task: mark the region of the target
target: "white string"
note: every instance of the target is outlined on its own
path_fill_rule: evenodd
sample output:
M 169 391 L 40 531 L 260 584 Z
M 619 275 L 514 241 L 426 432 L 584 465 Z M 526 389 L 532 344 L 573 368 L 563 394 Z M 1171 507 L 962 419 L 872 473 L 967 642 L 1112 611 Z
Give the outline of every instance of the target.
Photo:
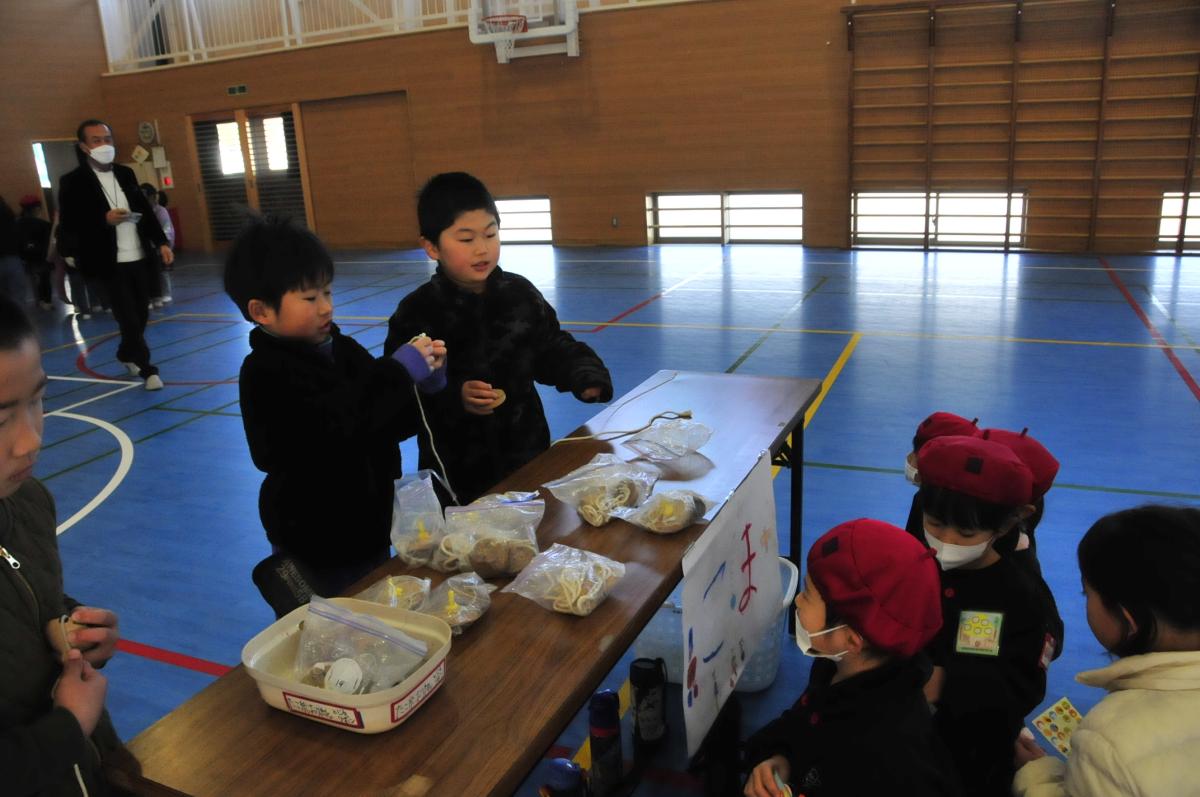
M 460 501 L 449 481 L 447 470 L 436 448 L 432 431 L 428 423 L 419 391 L 414 383 L 413 388 L 422 421 L 430 443 L 430 448 L 441 470 L 441 474 L 434 470 L 434 474 L 445 488 L 456 505 L 461 505 Z
M 588 435 L 561 438 L 553 442 L 552 446 L 559 443 L 590 440 L 594 439 L 601 442 L 605 442 L 618 439 L 622 437 L 639 433 L 651 427 L 656 420 L 663 419 L 670 420 L 691 418 L 693 413 L 689 410 L 682 411 L 667 411 L 653 415 L 646 424 L 636 429 L 620 431 L 614 430 L 607 430 Z

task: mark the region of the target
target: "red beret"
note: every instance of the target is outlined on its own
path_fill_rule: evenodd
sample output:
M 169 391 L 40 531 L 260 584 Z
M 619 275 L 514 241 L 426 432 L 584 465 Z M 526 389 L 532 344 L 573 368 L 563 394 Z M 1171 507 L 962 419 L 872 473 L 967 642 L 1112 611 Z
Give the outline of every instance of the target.
M 934 552 L 901 529 L 879 520 L 859 519 L 838 525 L 817 540 L 808 553 L 806 570 L 832 612 L 865 637 L 873 647 L 901 656 L 913 656 L 931 641 L 942 625 L 939 572 Z
M 1009 506 L 1028 504 L 1032 499 L 1032 475 L 1030 470 L 1012 450 L 1003 444 L 978 437 L 948 436 L 932 440 L 918 452 L 918 467 L 921 483 L 956 491 L 983 501 Z
M 997 442 L 1009 448 L 1029 469 L 1033 477 L 1032 496 L 1034 500 L 1041 499 L 1052 486 L 1059 469 L 1059 462 L 1041 443 L 1027 433 L 1027 428 L 1018 433 L 1001 429 L 987 429 L 982 432 L 982 439 Z
M 955 414 L 946 412 L 934 412 L 919 424 L 914 435 L 916 444 L 918 450 L 931 440 L 943 436 L 975 436 L 979 435 L 978 418 L 969 420 Z

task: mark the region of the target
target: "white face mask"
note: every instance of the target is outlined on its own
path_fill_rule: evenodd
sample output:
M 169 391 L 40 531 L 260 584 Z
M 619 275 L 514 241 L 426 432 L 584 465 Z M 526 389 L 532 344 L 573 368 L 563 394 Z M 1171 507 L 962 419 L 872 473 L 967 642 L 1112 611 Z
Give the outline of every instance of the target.
M 95 161 L 103 165 L 111 164 L 115 158 L 115 146 L 105 144 L 88 151 L 89 156 Z
M 835 654 L 826 654 L 812 650 L 812 638 L 830 633 L 846 626 L 844 624 L 813 633 L 808 632 L 801 624 L 798 610 L 795 610 L 795 624 L 796 644 L 804 655 L 815 658 L 826 658 L 837 662 L 842 660 L 848 651 Z
M 976 545 L 961 545 L 942 542 L 926 530 L 924 534 L 929 546 L 935 550 L 937 559 L 943 570 L 952 570 L 980 559 L 986 552 L 992 540 L 990 539 Z
M 914 485 L 919 485 L 918 470 L 906 457 L 905 464 L 905 480 Z

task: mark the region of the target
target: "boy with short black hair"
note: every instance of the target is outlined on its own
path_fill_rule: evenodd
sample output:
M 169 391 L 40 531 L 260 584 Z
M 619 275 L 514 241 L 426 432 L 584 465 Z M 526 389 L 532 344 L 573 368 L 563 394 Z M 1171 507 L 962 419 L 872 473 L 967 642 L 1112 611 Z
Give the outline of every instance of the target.
M 251 353 L 244 359 L 239 378 L 239 394 L 246 437 L 255 466 L 267 474 L 260 491 L 259 513 L 274 551 L 290 559 L 317 595 L 336 595 L 389 558 L 389 533 L 395 480 L 402 474 L 398 442 L 414 433 L 416 424 L 415 390 L 432 393 L 444 388 L 446 348 L 442 341 L 427 338 L 400 346 L 390 356 L 376 359 L 360 343 L 342 333 L 332 320 L 333 260 L 316 236 L 286 220 L 252 220 L 228 253 L 224 277 L 226 290 L 246 319 L 258 325 L 250 332 Z M 305 595 L 270 594 L 256 571 L 256 582 L 279 615 L 304 602 Z
M 55 507 L 51 494 L 32 474 L 42 441 L 44 391 L 47 381 L 34 328 L 19 305 L 0 295 L 0 554 L 8 563 L 0 565 L 0 638 L 0 763 L 4 794 L 78 794 L 107 795 L 116 783 L 127 786 L 139 767 L 121 744 L 104 707 L 107 679 L 97 671 L 114 654 L 118 636 L 116 615 L 109 610 L 82 606 L 63 592 L 63 574 L 57 546 Z
M 920 652 L 941 628 L 938 570 L 931 552 L 899 528 L 877 520 L 861 519 L 841 524 L 822 536 L 808 552 L 804 589 L 796 596 L 796 640 L 804 654 L 815 657 L 808 687 L 794 706 L 747 740 L 745 761 L 752 770 L 743 792 L 749 797 L 782 797 L 781 783 L 807 797 L 897 794 L 931 796 L 962 793 L 952 764 L 936 733 L 922 690 L 931 668 Z
M 554 310 L 528 279 L 499 269 L 499 213 L 488 189 L 474 176 L 459 172 L 435 175 L 421 190 L 417 204 L 422 247 L 439 266 L 429 282 L 404 297 L 391 317 L 384 352 L 391 353 L 420 332 L 445 339 L 454 354 L 448 365 L 448 390 L 424 402 L 433 439 L 423 429 L 418 432 L 421 467 L 440 471 L 437 453 L 446 467 L 444 474 L 459 504 L 470 502 L 550 446 L 549 427 L 534 383 L 548 384 L 585 402 L 610 401 L 613 391 L 608 370 L 593 350 L 561 329 Z

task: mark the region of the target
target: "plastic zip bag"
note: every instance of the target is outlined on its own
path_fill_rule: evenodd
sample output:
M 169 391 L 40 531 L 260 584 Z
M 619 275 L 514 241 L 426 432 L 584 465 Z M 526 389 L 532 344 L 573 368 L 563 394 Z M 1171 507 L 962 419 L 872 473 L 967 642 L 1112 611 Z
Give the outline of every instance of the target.
M 428 645 L 379 619 L 352 611 L 318 597 L 314 597 L 302 626 L 297 652 L 296 671 L 300 682 L 347 694 L 364 694 L 386 690 L 398 684 L 419 667 L 428 653 Z
M 556 543 L 549 549 L 539 554 L 502 592 L 513 592 L 533 601 L 550 610 L 582 616 L 589 615 L 607 596 L 625 572 L 625 565 L 598 554 Z
M 360 599 L 395 608 L 414 610 L 422 604 L 429 594 L 431 583 L 430 579 L 406 575 L 387 577 L 373 584 L 357 596 Z
M 710 499 L 690 490 L 671 490 L 653 494 L 645 503 L 635 508 L 620 508 L 613 511 L 613 515 L 653 533 L 662 534 L 671 534 L 682 530 L 701 520 L 713 503 Z
M 543 485 L 558 499 L 572 506 L 587 523 L 594 526 L 601 526 L 608 522 L 617 508 L 638 506 L 649 496 L 659 473 L 644 465 L 624 462 L 611 453 L 596 454 L 592 461 L 560 478 Z
M 661 419 L 654 422 L 651 427 L 638 433 L 626 440 L 624 444 L 647 459 L 654 461 L 670 461 L 696 452 L 708 442 L 712 434 L 712 429 L 702 423 L 688 419 Z
M 457 569 L 473 571 L 484 578 L 515 574 L 525 567 L 538 552 L 536 532 L 544 514 L 545 502 L 534 493 L 508 493 L 484 496 L 466 507 L 449 507 L 446 511 L 446 542 L 456 535 L 462 535 L 462 539 L 472 541 L 465 565 Z
M 444 620 L 451 628 L 454 635 L 460 635 L 462 631 L 480 619 L 490 606 L 490 595 L 497 587 L 483 581 L 477 574 L 470 572 L 448 578 L 430 593 L 423 604 L 417 611 Z
M 422 470 L 395 482 L 393 517 L 390 538 L 399 558 L 409 566 L 421 566 L 429 563 L 436 550 L 444 532 L 444 520 L 441 506 L 432 483 L 432 471 Z

